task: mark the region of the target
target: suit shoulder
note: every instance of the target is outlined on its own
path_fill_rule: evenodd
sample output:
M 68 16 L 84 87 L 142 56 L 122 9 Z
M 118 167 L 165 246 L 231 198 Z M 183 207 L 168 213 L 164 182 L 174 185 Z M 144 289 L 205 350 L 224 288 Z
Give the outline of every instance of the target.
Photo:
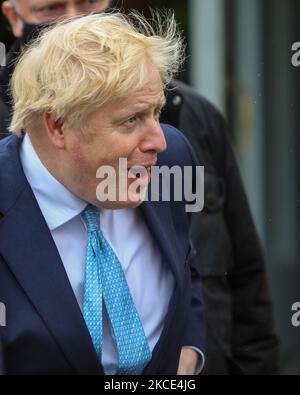
M 181 131 L 174 127 L 166 124 L 161 124 L 166 139 L 167 145 L 167 150 L 160 154 L 161 158 L 167 159 L 174 164 L 180 165 L 182 166 L 191 165 L 195 164 L 195 155 L 192 147 L 189 141 Z
M 5 135 L 1 140 L 0 138 L 0 154 L 2 154 L 7 151 L 7 150 L 11 144 L 17 144 L 18 140 L 18 136 L 14 134 L 10 133 L 6 134 Z
M 186 139 L 181 131 L 175 127 L 171 125 L 162 123 L 161 126 L 163 130 L 165 136 L 167 140 L 171 139 L 174 144 L 181 144 L 186 141 Z

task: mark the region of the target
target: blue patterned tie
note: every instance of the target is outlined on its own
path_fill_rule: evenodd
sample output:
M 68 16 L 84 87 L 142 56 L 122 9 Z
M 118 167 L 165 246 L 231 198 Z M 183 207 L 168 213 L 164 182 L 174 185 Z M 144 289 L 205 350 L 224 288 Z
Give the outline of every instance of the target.
M 99 359 L 101 362 L 102 342 L 102 301 L 104 301 L 111 324 L 117 346 L 118 354 L 118 367 L 117 374 L 122 375 L 130 375 L 141 374 L 145 367 L 151 359 L 151 352 L 140 319 L 129 290 L 123 270 L 119 261 L 113 250 L 103 235 L 100 229 L 100 223 L 99 209 L 93 205 L 88 205 L 82 214 L 88 233 L 88 240 L 87 244 L 83 310 L 86 323 Z

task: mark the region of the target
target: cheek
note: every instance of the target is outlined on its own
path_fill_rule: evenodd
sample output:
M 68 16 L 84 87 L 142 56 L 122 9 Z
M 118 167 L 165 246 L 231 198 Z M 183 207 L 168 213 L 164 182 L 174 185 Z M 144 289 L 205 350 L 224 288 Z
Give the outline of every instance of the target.
M 85 141 L 81 139 L 76 139 L 70 143 L 68 147 L 70 155 L 75 166 L 81 165 L 80 166 L 88 167 L 92 165 L 97 159 L 99 155 L 99 150 L 95 147 L 97 147 L 97 145 L 92 143 L 88 143 Z
M 141 136 L 131 135 L 130 135 L 125 138 L 122 136 L 119 140 L 117 145 L 112 145 L 112 147 L 115 147 L 119 157 L 127 158 L 130 159 L 130 158 L 135 156 L 138 151 L 139 153 L 140 137 Z
M 94 145 L 87 148 L 77 147 L 73 151 L 73 159 L 74 169 L 76 169 L 78 176 L 84 184 L 93 184 L 97 182 L 97 178 L 96 176 L 98 169 L 102 166 L 107 166 L 107 165 L 115 167 L 118 159 L 107 150 L 103 153 L 103 149 L 98 146 Z M 114 148 L 110 148 L 111 151 Z
M 86 145 L 82 142 L 78 142 L 70 147 L 70 152 L 72 160 L 71 164 L 83 178 L 85 174 L 88 178 L 92 177 L 94 178 L 99 167 L 104 166 L 111 166 L 118 169 L 120 158 L 126 158 L 130 163 L 138 154 L 139 139 L 131 135 L 116 135 L 115 138 L 108 141 L 103 138 L 101 142 L 95 141 L 91 144 Z
M 77 146 L 72 147 L 71 154 L 73 161 L 78 163 L 79 162 L 83 162 L 86 156 L 86 154 L 82 148 L 79 145 Z
M 81 180 L 85 177 L 90 179 L 91 167 L 91 157 L 88 153 L 86 149 L 81 144 L 77 144 L 73 146 L 72 146 L 69 152 L 70 156 L 70 165 L 71 171 L 76 178 Z
M 100 6 L 99 4 L 97 8 L 96 6 L 94 11 L 104 11 L 109 6 L 111 1 L 109 0 L 103 0 L 101 1 L 100 2 Z

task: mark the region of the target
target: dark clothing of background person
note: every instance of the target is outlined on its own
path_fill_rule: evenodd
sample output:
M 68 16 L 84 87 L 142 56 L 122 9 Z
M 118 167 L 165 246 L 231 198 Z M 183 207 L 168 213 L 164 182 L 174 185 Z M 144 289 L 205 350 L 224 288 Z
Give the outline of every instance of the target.
M 207 314 L 207 331 L 206 360 L 204 374 L 276 374 L 279 370 L 279 356 L 278 341 L 274 331 L 272 307 L 268 288 L 263 255 L 233 152 L 226 133 L 226 126 L 223 118 L 213 106 L 190 87 L 177 81 L 173 81 L 167 95 L 167 104 L 162 115 L 162 122 L 176 126 L 184 133 L 193 146 L 201 165 L 205 166 L 205 207 L 203 212 L 193 215 L 192 224 L 192 237 L 197 254 L 193 259 L 193 264 L 199 271 L 202 278 L 204 297 Z M 7 67 L 2 69 L 0 75 L 0 133 L 7 133 L 10 114 L 10 96 L 7 89 L 13 67 L 13 60 L 19 50 L 17 42 L 8 55 Z
M 10 79 L 14 69 L 14 64 L 17 58 L 20 53 L 20 42 L 17 40 L 13 45 L 6 58 L 6 67 L 0 67 L 0 139 L 6 137 L 9 132 L 8 131 L 10 120 L 12 108 L 11 107 L 11 97 L 9 93 L 9 85 Z
M 275 374 L 279 372 L 279 350 L 278 341 L 274 331 L 273 315 L 262 250 L 252 217 L 235 158 L 228 138 L 225 121 L 216 108 L 190 87 L 178 81 L 174 81 L 169 89 L 167 103 L 162 116 L 162 121 L 178 127 L 190 141 L 201 165 L 205 166 L 205 207 L 201 213 L 192 216 L 192 237 L 197 254 L 192 261 L 201 274 L 207 314 L 207 332 L 206 359 L 204 374 Z

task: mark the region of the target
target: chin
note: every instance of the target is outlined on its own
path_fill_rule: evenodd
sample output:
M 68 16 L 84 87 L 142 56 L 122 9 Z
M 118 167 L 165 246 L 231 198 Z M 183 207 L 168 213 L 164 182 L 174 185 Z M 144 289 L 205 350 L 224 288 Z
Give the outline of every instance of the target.
M 147 188 L 143 188 L 143 189 L 138 191 L 138 192 L 127 191 L 127 194 L 125 194 L 125 199 L 123 200 L 107 200 L 105 201 L 97 200 L 93 202 L 94 205 L 100 208 L 111 209 L 116 209 L 135 208 L 139 207 L 145 200 L 147 195 Z
M 108 201 L 104 202 L 99 201 L 93 202 L 94 205 L 100 208 L 105 209 L 118 209 L 135 208 L 139 207 L 143 202 L 143 200 L 136 201 L 128 200 L 126 201 L 118 201 L 112 202 Z

